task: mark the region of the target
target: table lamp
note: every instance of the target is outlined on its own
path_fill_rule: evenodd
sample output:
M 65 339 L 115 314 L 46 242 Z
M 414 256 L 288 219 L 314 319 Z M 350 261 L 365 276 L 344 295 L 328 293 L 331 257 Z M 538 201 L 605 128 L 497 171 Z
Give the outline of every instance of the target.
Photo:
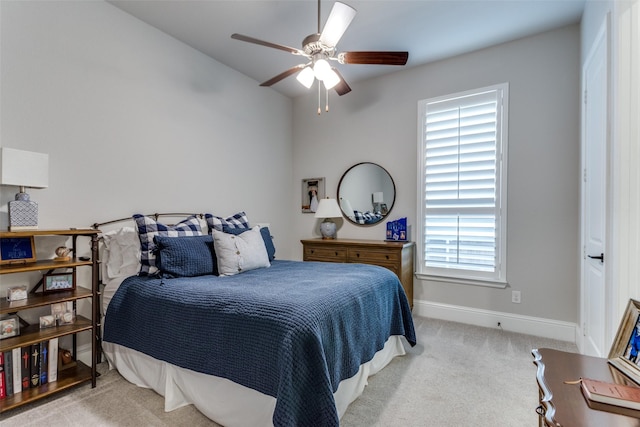
M 336 224 L 331 218 L 337 218 L 342 216 L 342 213 L 336 199 L 325 198 L 327 199 L 321 199 L 317 210 L 315 214 L 315 218 L 322 218 L 325 220 L 320 225 L 320 229 L 323 239 L 336 239 L 337 229 Z
M 48 154 L 39 153 L 3 147 L 0 150 L 0 185 L 19 186 L 19 191 L 15 196 L 15 200 L 8 202 L 9 226 L 10 231 L 29 230 L 38 229 L 38 204 L 31 200 L 29 194 L 25 193 L 25 188 L 33 188 L 42 189 L 48 187 Z
M 374 192 L 373 194 L 372 192 L 372 197 L 374 212 L 379 212 L 381 207 L 381 204 L 384 202 L 383 197 L 383 192 Z

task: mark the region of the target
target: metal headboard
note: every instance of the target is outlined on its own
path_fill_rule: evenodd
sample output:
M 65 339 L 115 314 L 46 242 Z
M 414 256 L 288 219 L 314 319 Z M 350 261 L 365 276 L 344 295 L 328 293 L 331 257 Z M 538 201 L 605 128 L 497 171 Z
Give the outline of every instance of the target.
M 200 219 L 204 219 L 204 214 L 200 213 L 156 213 L 152 214 L 148 214 L 145 216 L 153 217 L 157 221 L 159 217 L 166 216 L 170 217 L 191 216 L 195 216 Z M 98 229 L 103 226 L 112 224 L 120 222 L 131 221 L 133 220 L 132 216 L 127 217 L 108 221 L 100 223 L 94 223 L 91 227 L 94 229 Z

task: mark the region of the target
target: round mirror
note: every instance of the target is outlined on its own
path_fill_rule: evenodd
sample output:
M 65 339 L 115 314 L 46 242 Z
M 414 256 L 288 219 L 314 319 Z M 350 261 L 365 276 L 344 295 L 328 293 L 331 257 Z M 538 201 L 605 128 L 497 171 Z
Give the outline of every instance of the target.
M 364 162 L 355 165 L 348 169 L 341 178 L 337 189 L 338 200 L 344 217 L 351 222 L 358 225 L 371 225 L 380 222 L 391 212 L 395 199 L 395 184 L 389 173 L 382 167 L 374 163 Z

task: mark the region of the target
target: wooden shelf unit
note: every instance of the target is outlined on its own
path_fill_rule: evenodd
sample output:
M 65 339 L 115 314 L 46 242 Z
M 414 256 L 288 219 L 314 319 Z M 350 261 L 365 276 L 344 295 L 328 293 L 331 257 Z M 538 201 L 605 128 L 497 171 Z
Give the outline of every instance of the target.
M 99 230 L 91 229 L 62 229 L 58 230 L 0 231 L 0 239 L 23 237 L 48 236 L 65 236 L 72 239 L 72 258 L 68 261 L 54 261 L 50 259 L 39 259 L 35 262 L 23 263 L 15 263 L 0 265 L 0 275 L 25 273 L 39 271 L 50 271 L 63 269 L 75 271 L 79 267 L 91 267 L 91 279 L 90 288 L 78 286 L 73 290 L 49 293 L 35 292 L 40 284 L 23 283 L 29 290 L 27 299 L 16 301 L 7 301 L 4 292 L 0 297 L 0 315 L 13 314 L 62 302 L 73 302 L 74 308 L 78 300 L 91 299 L 91 312 L 89 318 L 78 315 L 73 323 L 44 329 L 40 329 L 39 324 L 20 326 L 20 335 L 0 340 L 0 353 L 61 337 L 73 335 L 72 354 L 75 359 L 75 366 L 58 370 L 58 377 L 56 381 L 15 393 L 0 400 L 0 413 L 2 413 L 56 393 L 70 387 L 90 381 L 93 388 L 96 386 L 97 346 L 100 340 L 99 319 L 99 299 L 98 284 L 99 278 L 98 249 L 98 238 Z M 89 366 L 77 360 L 76 334 L 88 331 L 91 335 L 91 362 Z M 91 256 L 89 260 L 81 260 L 77 257 L 77 237 L 89 238 L 91 243 Z

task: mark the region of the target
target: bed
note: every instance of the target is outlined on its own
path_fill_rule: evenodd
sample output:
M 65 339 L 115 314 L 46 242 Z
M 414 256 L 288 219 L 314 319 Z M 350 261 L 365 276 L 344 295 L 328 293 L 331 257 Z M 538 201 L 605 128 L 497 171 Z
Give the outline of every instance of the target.
M 102 348 L 111 368 L 115 368 L 129 381 L 139 386 L 151 388 L 164 397 L 167 412 L 191 403 L 213 421 L 226 426 L 337 426 L 348 405 L 363 392 L 368 377 L 382 369 L 396 356 L 405 354 L 405 345 L 415 345 L 415 334 L 409 305 L 399 280 L 391 271 L 378 266 L 278 260 L 268 248 L 269 233 L 251 226 L 243 213 L 226 218 L 207 216 L 210 235 L 193 229 L 186 234 L 165 239 L 170 244 L 198 241 L 201 255 L 206 252 L 204 241 L 213 256 L 215 266 L 198 267 L 200 272 L 219 267 L 215 274 L 180 275 L 175 272 L 198 258 L 197 254 L 176 262 L 157 248 L 157 272 L 141 274 L 140 260 L 144 260 L 145 240 L 141 237 L 140 228 L 123 228 L 105 235 L 103 308 L 105 315 Z M 252 240 L 269 261 L 258 261 L 259 267 L 250 268 L 245 258 L 239 272 L 224 269 L 224 240 L 232 241 L 237 252 L 247 253 L 251 248 L 237 245 L 241 239 Z M 177 267 L 176 271 L 163 268 L 173 262 Z M 159 230 L 152 241 L 161 242 L 157 235 Z

